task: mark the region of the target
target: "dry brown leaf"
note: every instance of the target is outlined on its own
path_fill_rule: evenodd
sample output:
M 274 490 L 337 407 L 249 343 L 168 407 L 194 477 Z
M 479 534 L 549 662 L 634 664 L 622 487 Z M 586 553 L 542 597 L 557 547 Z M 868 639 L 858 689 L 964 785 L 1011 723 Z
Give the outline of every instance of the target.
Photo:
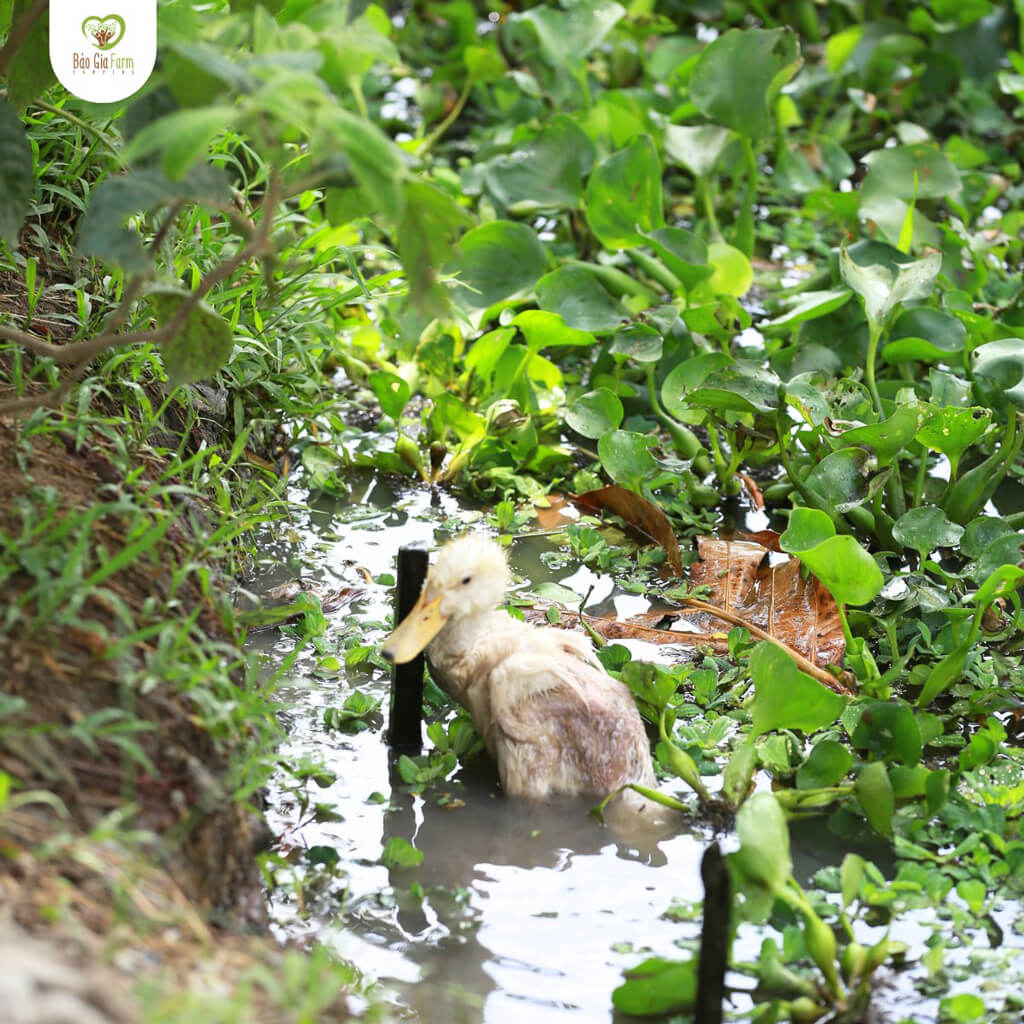
M 655 504 L 632 491 L 618 485 L 614 484 L 577 495 L 569 495 L 572 502 L 590 512 L 597 512 L 603 509 L 616 514 L 637 531 L 650 540 L 661 545 L 666 552 L 669 564 L 676 573 L 681 575 L 682 570 L 680 550 L 676 536 L 664 512 Z

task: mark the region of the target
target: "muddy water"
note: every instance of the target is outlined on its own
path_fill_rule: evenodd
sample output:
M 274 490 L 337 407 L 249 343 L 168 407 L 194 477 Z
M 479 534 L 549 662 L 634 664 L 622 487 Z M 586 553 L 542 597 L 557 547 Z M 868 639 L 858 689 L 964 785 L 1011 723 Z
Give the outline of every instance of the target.
M 694 944 L 700 927 L 692 908 L 702 897 L 698 863 L 711 834 L 682 822 L 662 838 L 617 833 L 589 816 L 590 801 L 567 800 L 545 805 L 506 799 L 499 790 L 493 765 L 481 754 L 448 782 L 413 796 L 395 775 L 384 740 L 388 678 L 364 662 L 340 673 L 323 671 L 322 654 L 307 649 L 289 672 L 286 761 L 323 763 L 334 777 L 300 783 L 283 771 L 271 786 L 269 817 L 282 859 L 268 893 L 272 917 L 280 937 L 318 939 L 376 981 L 399 1013 L 410 1011 L 426 1022 L 611 1022 L 611 994 L 626 970 L 651 955 L 681 958 Z M 268 563 L 283 562 L 259 581 L 269 587 L 304 566 L 303 579 L 328 587 L 364 587 L 363 597 L 331 616 L 325 652 L 343 658 L 346 638 L 377 644 L 387 628 L 393 593 L 385 583 L 367 585 L 363 569 L 375 578 L 391 572 L 399 545 L 416 542 L 432 547 L 463 528 L 489 530 L 483 519 L 441 494 L 433 506 L 424 491 L 397 493 L 372 476 L 356 482 L 350 502 L 326 505 L 269 538 Z M 571 562 L 549 537 L 530 537 L 512 544 L 509 560 L 525 587 L 551 581 L 591 596 L 587 610 L 597 614 L 632 614 L 646 607 L 636 597 L 618 592 L 613 581 Z M 323 710 L 339 706 L 356 687 L 385 701 L 372 729 L 352 735 L 326 730 Z M 804 841 L 793 832 L 797 878 L 806 878 L 825 862 L 837 863 L 842 854 L 821 848 L 820 829 Z M 381 848 L 394 835 L 409 841 L 425 855 L 419 867 L 390 870 L 380 863 Z M 288 656 L 295 640 L 272 632 L 261 640 L 272 662 Z M 742 933 L 734 951 L 740 959 L 755 959 L 760 936 Z M 661 788 L 685 799 L 685 787 L 675 779 Z M 635 649 L 638 656 L 664 656 L 664 651 Z M 729 982 L 744 990 L 750 981 L 734 975 Z

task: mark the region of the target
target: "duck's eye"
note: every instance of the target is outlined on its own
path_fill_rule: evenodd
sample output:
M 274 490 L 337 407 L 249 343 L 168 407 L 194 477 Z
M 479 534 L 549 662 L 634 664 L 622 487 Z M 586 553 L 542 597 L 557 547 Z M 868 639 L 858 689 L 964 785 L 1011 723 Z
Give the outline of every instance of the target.
M 463 585 L 468 585 L 471 581 L 471 576 L 466 576 L 461 581 Z

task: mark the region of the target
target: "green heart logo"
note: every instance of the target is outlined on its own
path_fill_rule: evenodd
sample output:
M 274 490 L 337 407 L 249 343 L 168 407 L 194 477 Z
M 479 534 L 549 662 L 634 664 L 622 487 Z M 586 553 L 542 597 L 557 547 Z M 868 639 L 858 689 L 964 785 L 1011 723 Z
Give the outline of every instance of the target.
M 121 40 L 124 35 L 126 27 L 124 19 L 115 13 L 104 17 L 92 16 L 85 18 L 82 24 L 83 35 L 92 42 L 95 47 L 100 50 L 109 50 L 115 47 Z

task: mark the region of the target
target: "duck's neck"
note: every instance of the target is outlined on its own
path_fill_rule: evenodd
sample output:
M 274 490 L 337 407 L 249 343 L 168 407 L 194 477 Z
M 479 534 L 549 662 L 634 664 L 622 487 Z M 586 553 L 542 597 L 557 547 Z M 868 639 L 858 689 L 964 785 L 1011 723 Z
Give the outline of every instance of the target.
M 490 711 L 488 679 L 492 671 L 521 641 L 521 632 L 527 626 L 501 609 L 485 613 L 451 620 L 430 643 L 427 653 L 435 677 L 444 690 L 468 710 L 478 730 L 489 725 Z

